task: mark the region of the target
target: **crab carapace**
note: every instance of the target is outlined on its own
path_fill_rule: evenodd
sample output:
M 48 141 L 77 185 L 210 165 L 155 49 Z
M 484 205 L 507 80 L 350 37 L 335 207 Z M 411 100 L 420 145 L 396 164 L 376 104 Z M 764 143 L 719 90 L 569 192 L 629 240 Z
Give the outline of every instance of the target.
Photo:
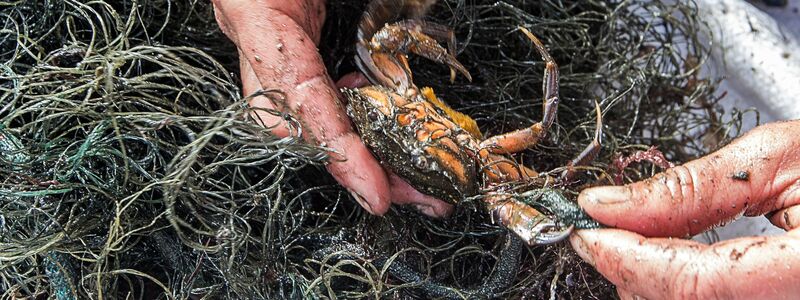
M 515 233 L 530 245 L 554 243 L 562 240 L 572 232 L 574 226 L 563 226 L 555 219 L 501 191 L 491 188 L 511 182 L 527 181 L 540 176 L 536 171 L 516 163 L 509 155 L 534 146 L 543 138 L 554 121 L 559 101 L 558 90 L 558 66 L 539 39 L 524 27 L 518 27 L 531 41 L 545 62 L 543 90 L 543 119 L 529 127 L 485 139 L 473 119 L 452 109 L 438 99 L 430 88 L 420 88 L 414 85 L 406 54 L 412 53 L 451 67 L 451 81 L 458 71 L 471 81 L 470 73 L 454 56 L 455 37 L 452 30 L 442 25 L 421 20 L 435 0 L 408 0 L 400 1 L 376 0 L 369 4 L 359 26 L 356 59 L 359 67 L 371 82 L 371 86 L 353 89 L 344 88 L 343 93 L 348 101 L 347 111 L 363 140 L 384 166 L 397 174 L 422 192 L 453 203 L 481 193 L 488 193 L 482 199 L 495 220 Z M 601 113 L 597 106 L 597 128 L 593 142 L 576 158 L 570 162 L 561 179 L 569 177 L 574 166 L 584 164 L 594 159 L 601 146 Z M 438 43 L 447 42 L 447 49 Z

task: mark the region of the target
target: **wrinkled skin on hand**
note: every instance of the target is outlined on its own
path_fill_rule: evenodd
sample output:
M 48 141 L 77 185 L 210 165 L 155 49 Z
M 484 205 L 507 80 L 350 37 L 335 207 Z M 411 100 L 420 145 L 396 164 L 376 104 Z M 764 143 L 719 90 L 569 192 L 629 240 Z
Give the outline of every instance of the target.
M 578 202 L 593 218 L 616 229 L 584 230 L 574 233 L 570 240 L 577 253 L 616 285 L 621 298 L 628 299 L 639 296 L 649 299 L 769 299 L 796 298 L 800 293 L 800 192 L 800 121 L 788 121 L 760 126 L 715 153 L 668 170 L 647 180 L 625 186 L 592 188 L 582 191 Z M 748 216 L 767 215 L 771 222 L 787 231 L 785 235 L 765 237 L 745 237 L 707 245 L 688 240 L 664 237 L 684 237 L 700 233 L 719 223 L 729 220 L 743 213 Z
M 239 51 L 241 73 L 244 94 L 249 95 L 261 89 L 277 89 L 286 93 L 285 107 L 276 107 L 282 111 L 293 113 L 303 123 L 305 140 L 335 149 L 328 170 L 354 197 L 370 214 L 383 215 L 391 204 L 412 204 L 429 216 L 445 216 L 453 209 L 450 205 L 415 190 L 396 175 L 386 173 L 368 150 L 354 131 L 345 113 L 337 86 L 329 76 L 317 48 L 326 12 L 324 0 L 214 0 L 215 16 L 222 30 L 236 45 Z M 278 137 L 290 134 L 280 118 L 256 109 L 256 113 L 269 126 L 279 125 L 271 129 Z M 366 83 L 362 76 L 350 75 L 340 79 L 340 86 L 355 87 Z M 253 107 L 275 108 L 270 100 L 262 96 L 253 98 L 249 104 Z

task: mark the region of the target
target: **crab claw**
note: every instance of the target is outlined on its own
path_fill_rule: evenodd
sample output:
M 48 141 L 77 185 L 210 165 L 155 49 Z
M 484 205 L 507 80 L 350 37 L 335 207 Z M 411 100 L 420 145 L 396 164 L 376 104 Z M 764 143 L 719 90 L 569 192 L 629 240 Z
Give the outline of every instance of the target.
M 552 221 L 537 227 L 533 232 L 538 232 L 533 238 L 533 244 L 543 245 L 546 244 L 551 244 L 559 242 L 567 238 L 574 230 L 575 226 L 571 225 L 566 228 L 559 226 Z
M 406 54 L 411 53 L 424 57 L 434 62 L 447 65 L 450 69 L 450 81 L 454 81 L 457 72 L 462 74 L 471 82 L 472 77 L 468 70 L 455 58 L 455 38 L 451 30 L 443 25 L 416 20 L 404 20 L 391 24 L 387 24 L 378 30 L 372 22 L 363 23 L 359 30 L 359 41 L 356 46 L 357 50 L 356 61 L 360 70 L 365 73 L 372 83 L 385 86 L 404 94 L 413 84 Z M 447 49 L 439 44 L 437 40 L 445 40 L 448 45 Z
M 512 231 L 522 239 L 529 245 L 540 245 L 556 243 L 565 239 L 571 234 L 574 229 L 572 225 L 566 228 L 559 226 L 557 222 L 528 205 L 514 200 L 505 199 L 501 200 L 497 199 L 491 199 L 496 201 L 490 201 L 489 208 L 496 222 Z

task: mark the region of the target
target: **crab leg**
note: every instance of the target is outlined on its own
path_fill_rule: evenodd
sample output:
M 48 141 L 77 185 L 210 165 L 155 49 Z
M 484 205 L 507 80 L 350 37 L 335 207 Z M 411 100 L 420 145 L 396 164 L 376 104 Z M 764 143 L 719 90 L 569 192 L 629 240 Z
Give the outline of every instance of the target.
M 407 60 L 402 53 L 392 53 L 374 52 L 369 49 L 363 44 L 359 43 L 357 47 L 356 63 L 371 83 L 388 87 L 402 95 L 411 96 L 417 92 Z
M 413 53 L 439 63 L 448 65 L 451 69 L 461 73 L 471 81 L 471 76 L 464 66 L 453 56 L 454 39 L 448 29 L 442 25 L 420 21 L 403 21 L 387 25 L 373 35 L 369 41 L 364 40 L 359 43 L 363 50 L 359 50 L 359 55 L 363 60 L 365 55 L 377 55 Z M 449 50 L 441 46 L 435 38 L 430 35 L 448 39 Z M 396 87 L 396 82 L 379 82 L 389 86 Z M 373 73 L 377 65 L 369 66 Z
M 489 211 L 498 223 L 512 231 L 522 239 L 529 245 L 551 244 L 561 241 L 570 235 L 574 229 L 573 225 L 562 230 L 555 221 L 541 213 L 532 207 L 518 201 L 509 199 L 508 195 L 491 195 L 487 199 Z
M 447 51 L 450 55 L 455 56 L 455 47 L 456 41 L 454 32 L 449 27 L 439 24 L 416 19 L 410 19 L 398 22 L 398 23 L 403 23 L 402 27 L 417 29 L 424 34 L 429 36 L 441 42 L 445 42 L 447 45 Z M 451 66 L 450 69 L 450 81 L 454 83 L 456 75 L 456 69 Z M 468 72 L 464 75 L 471 81 L 471 76 Z
M 408 19 L 394 23 L 399 27 L 408 29 L 409 31 L 420 32 L 440 42 L 445 42 L 447 45 L 447 52 L 452 55 L 455 55 L 455 45 L 456 41 L 454 32 L 447 26 L 440 24 L 417 19 Z
M 596 126 L 594 138 L 590 144 L 576 157 L 570 162 L 566 170 L 561 175 L 562 181 L 568 181 L 573 175 L 576 166 L 588 165 L 592 161 L 595 159 L 602 147 L 602 114 L 598 103 L 595 101 L 596 121 Z
M 412 77 L 405 55 L 408 49 L 400 48 L 395 45 L 382 46 L 383 41 L 407 40 L 406 36 L 426 35 L 430 35 L 441 40 L 447 39 L 450 58 L 450 64 L 457 63 L 453 57 L 455 38 L 451 31 L 445 26 L 426 22 L 420 20 L 436 2 L 436 0 L 374 0 L 369 2 L 358 28 L 356 51 L 356 62 L 359 68 L 373 84 L 386 86 L 405 96 L 413 97 L 419 91 L 413 83 Z M 400 22 L 394 25 L 386 25 L 391 21 L 405 16 L 413 19 Z M 393 27 L 402 32 L 393 32 L 385 27 Z M 451 66 L 451 78 L 455 75 Z M 430 40 L 423 37 L 417 37 L 423 40 Z
M 531 32 L 521 26 L 519 29 L 525 33 L 532 42 L 541 55 L 546 65 L 543 80 L 543 92 L 544 96 L 543 109 L 544 112 L 542 121 L 538 122 L 527 128 L 491 137 L 482 142 L 481 146 L 496 154 L 506 154 L 519 152 L 534 146 L 544 137 L 554 121 L 556 114 L 559 101 L 558 90 L 558 66 L 546 50 L 543 44 Z

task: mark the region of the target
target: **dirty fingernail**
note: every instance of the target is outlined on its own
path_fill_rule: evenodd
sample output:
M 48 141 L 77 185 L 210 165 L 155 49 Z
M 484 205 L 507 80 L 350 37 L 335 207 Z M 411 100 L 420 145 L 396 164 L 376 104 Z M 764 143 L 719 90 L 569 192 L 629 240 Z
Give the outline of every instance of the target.
M 626 186 L 608 186 L 604 187 L 595 187 L 584 190 L 579 196 L 578 200 L 580 205 L 600 205 L 617 204 L 626 202 L 631 198 L 630 188 Z
M 454 209 L 452 205 L 444 205 L 439 209 L 433 209 L 436 211 L 436 215 L 439 217 L 448 217 L 452 214 Z
M 591 265 L 595 266 L 594 256 L 592 254 L 586 241 L 584 237 L 585 230 L 581 230 L 574 233 L 570 239 L 570 242 L 573 248 L 580 257 L 585 261 Z
M 421 204 L 417 204 L 415 205 L 414 205 L 417 210 L 426 215 L 430 217 L 438 217 L 438 215 L 435 210 L 434 207 L 426 205 Z
M 352 191 L 350 191 L 351 194 L 354 199 L 366 210 L 371 214 L 375 214 L 371 206 L 368 201 L 365 200 L 361 195 L 356 192 Z

